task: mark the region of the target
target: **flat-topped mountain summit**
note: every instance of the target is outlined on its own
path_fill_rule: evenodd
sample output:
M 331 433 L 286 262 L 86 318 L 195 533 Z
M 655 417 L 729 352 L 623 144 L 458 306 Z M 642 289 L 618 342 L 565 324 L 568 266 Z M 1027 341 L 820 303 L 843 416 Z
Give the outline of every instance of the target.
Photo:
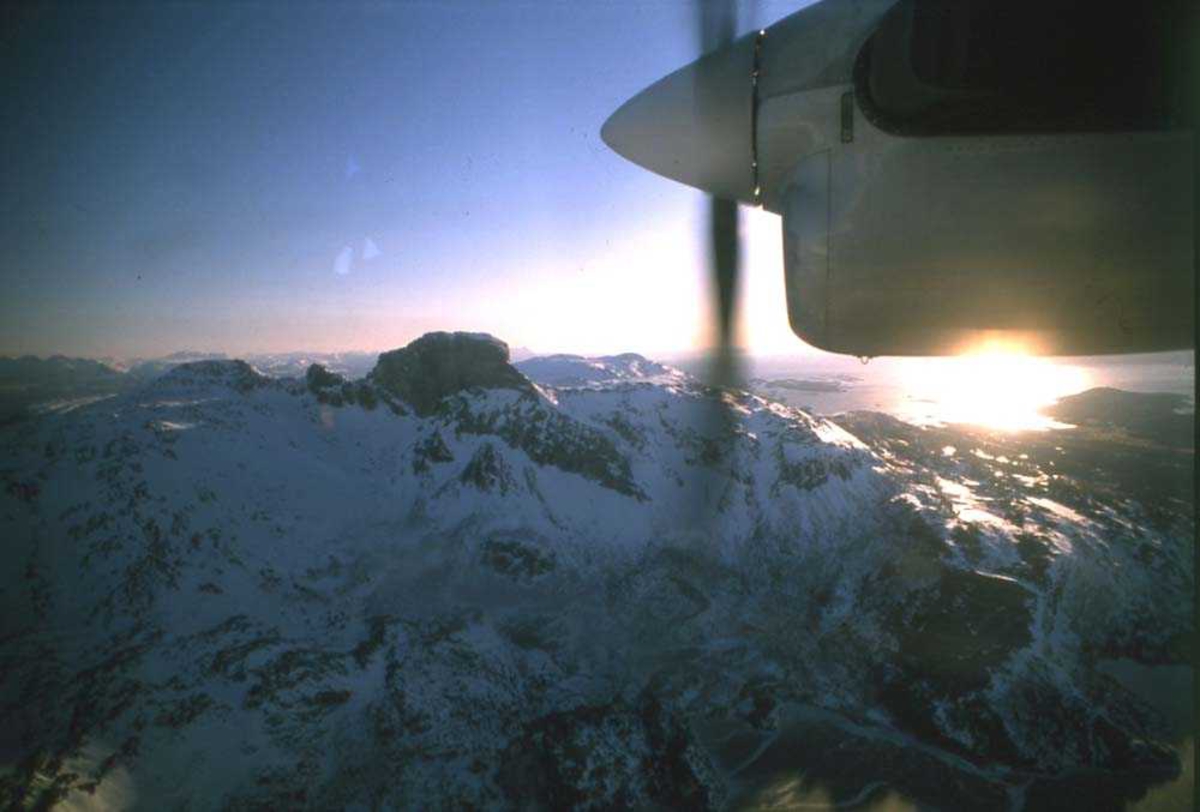
M 381 354 L 375 367 L 368 376 L 370 380 L 412 406 L 419 415 L 429 415 L 444 397 L 470 388 L 483 389 L 507 388 L 522 391 L 533 391 L 530 382 L 509 363 L 509 352 L 507 344 L 487 334 L 458 332 L 433 332 L 425 335 L 402 348 Z

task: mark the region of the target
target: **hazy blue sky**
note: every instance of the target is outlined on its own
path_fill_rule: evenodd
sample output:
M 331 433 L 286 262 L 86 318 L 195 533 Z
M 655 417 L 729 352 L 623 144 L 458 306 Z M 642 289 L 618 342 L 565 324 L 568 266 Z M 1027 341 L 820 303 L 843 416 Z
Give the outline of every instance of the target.
M 688 348 L 701 334 L 707 304 L 699 241 L 700 195 L 629 164 L 606 148 L 597 135 L 604 119 L 629 96 L 695 56 L 694 4 L 681 2 L 244 3 L 56 5 L 7 15 L 0 59 L 0 161 L 0 353 L 149 354 L 179 350 L 377 349 L 397 346 L 430 329 L 486 329 L 511 342 L 545 351 L 665 351 Z M 759 214 L 748 221 L 751 342 L 788 345 L 776 217 Z M 807 3 L 757 2 L 741 28 L 769 23 Z

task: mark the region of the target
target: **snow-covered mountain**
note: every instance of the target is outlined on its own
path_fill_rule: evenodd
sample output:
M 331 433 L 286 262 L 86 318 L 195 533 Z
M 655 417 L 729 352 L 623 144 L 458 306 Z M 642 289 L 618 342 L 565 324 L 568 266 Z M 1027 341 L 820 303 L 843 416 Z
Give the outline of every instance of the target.
M 588 357 L 566 354 L 559 354 L 535 357 L 516 363 L 516 368 L 533 381 L 550 386 L 561 387 L 574 387 L 632 381 L 644 381 L 667 382 L 681 380 L 682 373 L 670 367 L 647 359 L 635 353 L 625 353 L 620 355 Z
M 1099 796 L 1113 802 L 1179 770 L 1159 713 L 1104 670 L 1107 659 L 1177 664 L 1190 658 L 1193 529 L 1189 513 L 1152 510 L 1136 499 L 1096 500 L 1033 462 L 1001 464 L 923 446 L 913 428 L 877 415 L 854 418 L 870 447 L 837 425 L 745 393 L 721 393 L 640 357 L 535 359 L 513 368 L 504 344 L 487 336 L 437 333 L 382 356 L 365 380 L 351 381 L 316 365 L 302 378 L 271 379 L 240 360 L 185 363 L 130 393 L 4 431 L 0 533 L 5 540 L 0 616 L 0 793 L 18 807 L 56 801 L 142 808 L 713 808 L 794 799 L 818 790 L 836 802 L 892 791 L 947 809 L 1009 809 L 1076 779 L 1081 768 L 1116 776 Z M 734 426 L 712 418 L 720 397 L 740 417 Z
M 318 353 L 306 352 L 252 354 L 243 358 L 259 371 L 271 377 L 295 377 L 304 375 L 308 367 L 315 363 L 345 377 L 353 379 L 364 377 L 374 366 L 377 354 L 357 351 Z
M 348 378 L 359 378 L 368 373 L 374 365 L 376 354 L 358 351 L 325 353 L 313 352 L 259 353 L 244 355 L 241 360 L 245 360 L 261 373 L 275 378 L 303 376 L 309 366 L 315 363 Z M 185 363 L 214 360 L 228 360 L 224 354 L 184 351 L 154 359 L 144 360 L 140 359 L 130 364 L 129 374 L 138 380 L 149 381 Z

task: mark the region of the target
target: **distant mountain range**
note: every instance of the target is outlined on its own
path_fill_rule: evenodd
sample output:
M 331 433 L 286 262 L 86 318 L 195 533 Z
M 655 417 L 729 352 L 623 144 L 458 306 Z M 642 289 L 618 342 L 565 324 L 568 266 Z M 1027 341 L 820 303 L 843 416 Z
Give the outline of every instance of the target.
M 45 359 L 32 356 L 0 359 L 0 424 L 17 421 L 42 412 L 71 407 L 101 397 L 115 394 L 159 377 L 180 365 L 200 361 L 229 360 L 226 354 L 189 351 L 180 351 L 158 358 L 117 362 L 55 356 Z M 554 377 L 556 368 L 566 376 L 581 376 L 577 382 L 609 380 L 613 375 L 629 379 L 667 368 L 633 354 L 586 359 L 580 356 L 564 355 L 536 356 L 523 348 L 509 355 L 515 360 L 533 361 L 528 370 L 532 377 L 564 385 L 570 382 Z M 242 358 L 259 372 L 272 378 L 303 377 L 314 363 L 346 379 L 362 379 L 374 368 L 379 353 L 353 351 L 330 353 L 295 352 L 249 354 Z
M 850 387 L 850 383 L 843 378 L 825 378 L 805 379 L 778 378 L 774 379 L 753 379 L 748 383 L 754 390 L 790 390 L 800 392 L 842 392 Z
M 113 394 L 126 388 L 130 383 L 125 374 L 97 361 L 59 356 L 43 359 L 32 356 L 15 358 L 0 358 L 0 425 L 17 421 L 41 411 L 51 410 Z
M 128 390 L 158 377 L 183 364 L 211 360 L 228 360 L 224 354 L 184 351 L 153 359 L 136 359 L 124 363 L 57 356 L 46 358 L 27 356 L 16 358 L 0 358 L 0 425 L 22 420 L 43 412 L 75 407 L 80 404 Z M 320 353 L 252 354 L 245 359 L 262 373 L 274 377 L 301 377 L 314 362 L 347 377 L 358 378 L 365 376 L 375 364 L 377 354 L 364 352 Z
M 1078 447 L 911 426 L 885 415 L 857 413 L 833 423 L 746 392 L 721 392 L 639 356 L 554 356 L 511 365 L 506 345 L 486 335 L 435 333 L 382 356 L 359 378 L 313 363 L 300 376 L 270 377 L 243 360 L 188 361 L 73 412 L 44 414 L 0 430 L 0 534 L 6 541 L 0 611 L 0 795 L 18 809 L 61 802 L 149 808 L 737 808 L 818 797 L 842 805 L 896 792 L 937 809 L 1029 809 L 1114 809 L 1180 771 L 1178 743 L 1162 710 L 1111 676 L 1111 662 L 1167 669 L 1191 664 L 1194 520 L 1187 490 L 1117 488 L 1108 468 L 1130 458 L 1081 438 Z M 737 423 L 712 419 L 717 408 L 733 408 Z M 1179 463 L 1165 451 L 1142 466 Z
M 311 364 L 318 363 L 345 376 L 353 378 L 363 377 L 373 367 L 378 353 L 358 352 L 321 353 L 290 352 L 286 353 L 252 354 L 242 358 L 264 374 L 274 377 L 302 377 Z M 186 352 L 173 354 L 162 358 L 136 362 L 129 367 L 129 374 L 144 380 L 152 379 L 183 363 L 206 360 L 224 360 L 228 357 L 220 353 L 212 354 Z
M 636 353 L 626 353 L 618 355 L 590 357 L 566 354 L 560 354 L 532 357 L 516 364 L 517 369 L 534 381 L 552 386 L 574 387 L 628 381 L 656 379 L 680 379 L 683 373 L 668 366 L 651 361 Z

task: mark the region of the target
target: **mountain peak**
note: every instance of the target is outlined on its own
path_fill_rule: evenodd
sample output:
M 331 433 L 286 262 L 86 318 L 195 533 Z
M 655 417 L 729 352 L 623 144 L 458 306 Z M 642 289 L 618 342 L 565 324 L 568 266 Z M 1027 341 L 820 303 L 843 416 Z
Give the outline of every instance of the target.
M 509 352 L 507 344 L 488 334 L 460 332 L 432 332 L 419 338 L 402 348 L 381 354 L 375 367 L 368 377 L 385 390 L 410 404 L 419 415 L 431 414 L 444 397 L 469 388 L 506 388 L 533 392 L 532 383 L 509 363 Z
M 164 386 L 207 384 L 223 384 L 239 391 L 247 391 L 270 383 L 271 379 L 263 375 L 243 360 L 203 360 L 184 363 L 176 365 L 158 379 L 155 385 Z

